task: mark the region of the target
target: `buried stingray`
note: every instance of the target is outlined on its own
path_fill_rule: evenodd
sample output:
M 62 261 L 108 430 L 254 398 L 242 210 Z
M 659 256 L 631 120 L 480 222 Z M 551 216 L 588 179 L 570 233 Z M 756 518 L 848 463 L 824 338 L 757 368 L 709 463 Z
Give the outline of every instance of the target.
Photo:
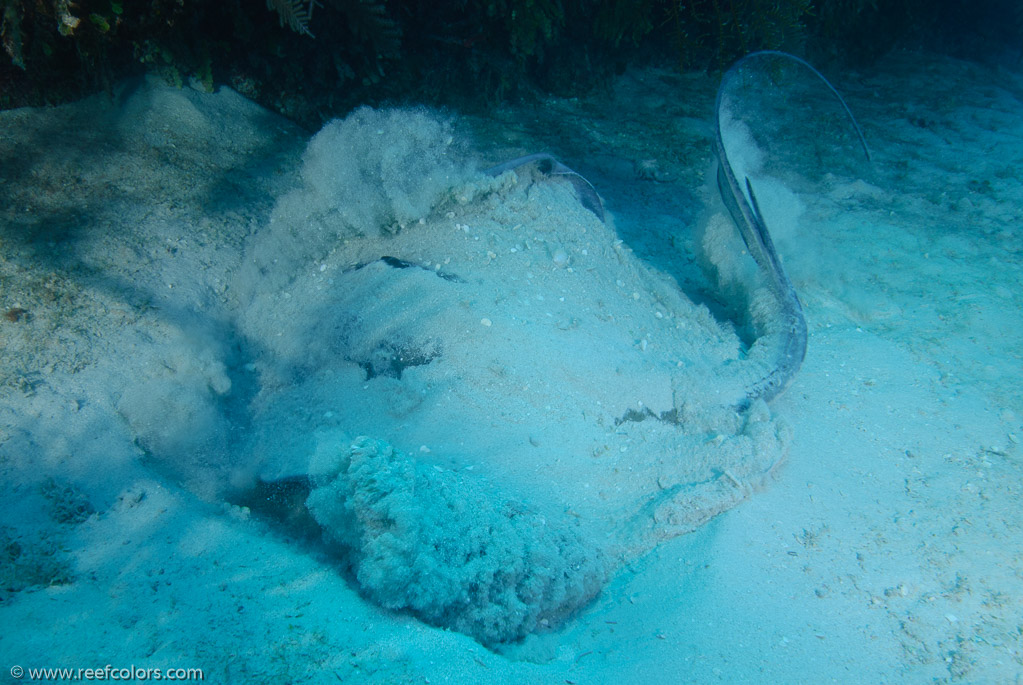
M 367 597 L 385 608 L 406 611 L 431 624 L 467 633 L 489 647 L 506 648 L 532 633 L 555 627 L 594 598 L 614 571 L 665 540 L 689 531 L 750 495 L 784 457 L 789 435 L 765 404 L 794 377 L 805 350 L 806 330 L 799 303 L 774 249 L 747 178 L 745 194 L 728 161 L 721 136 L 719 95 L 717 145 L 720 193 L 761 272 L 767 320 L 752 347 L 770 352 L 750 354 L 733 331 L 683 295 L 673 281 L 633 255 L 616 236 L 590 183 L 549 155 L 531 155 L 454 181 L 423 218 L 377 234 L 353 229 L 347 203 L 365 199 L 316 176 L 322 157 L 342 153 L 368 137 L 386 140 L 434 125 L 424 113 L 359 111 L 347 120 L 330 124 L 309 143 L 302 186 L 283 199 L 264 241 L 280 232 L 329 231 L 342 237 L 318 265 L 254 295 L 240 326 L 265 352 L 253 365 L 262 377 L 246 451 L 256 459 L 248 494 L 235 499 L 252 505 L 285 492 L 313 524 Z M 452 169 L 447 151 L 416 142 L 364 163 L 371 170 L 434 159 L 433 180 Z M 385 179 L 388 198 L 398 207 L 404 191 Z

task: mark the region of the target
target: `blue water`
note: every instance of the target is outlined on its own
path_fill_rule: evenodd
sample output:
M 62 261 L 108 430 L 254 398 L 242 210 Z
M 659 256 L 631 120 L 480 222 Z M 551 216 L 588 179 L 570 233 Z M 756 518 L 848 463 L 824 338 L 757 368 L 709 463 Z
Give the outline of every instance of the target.
M 748 293 L 752 268 L 718 201 L 711 148 L 715 78 L 644 69 L 621 75 L 610 95 L 552 102 L 540 113 L 508 106 L 488 116 L 364 111 L 351 137 L 308 134 L 226 89 L 207 95 L 150 81 L 125 83 L 116 100 L 101 96 L 59 108 L 0 112 L 0 309 L 0 465 L 5 505 L 0 519 L 2 668 L 201 668 L 207 680 L 230 682 L 1014 682 L 1023 676 L 1020 523 L 1022 189 L 1016 168 L 1023 154 L 1022 80 L 1014 71 L 905 52 L 862 72 L 829 73 L 861 123 L 875 159 L 862 164 L 834 104 L 810 81 L 794 77 L 741 93 L 760 205 L 809 321 L 807 361 L 784 395 L 740 413 L 725 397 L 753 364 Z M 473 171 L 534 151 L 548 151 L 593 183 L 609 212 L 606 225 L 580 204 L 569 183 L 532 172 L 490 186 Z M 351 443 L 364 433 L 398 447 L 391 463 L 352 460 Z

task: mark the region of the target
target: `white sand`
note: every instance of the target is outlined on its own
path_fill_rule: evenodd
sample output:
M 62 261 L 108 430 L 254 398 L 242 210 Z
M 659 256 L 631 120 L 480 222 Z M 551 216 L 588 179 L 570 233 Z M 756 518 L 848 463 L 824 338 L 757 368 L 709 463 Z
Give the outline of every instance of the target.
M 1023 545 L 1020 528 L 1023 304 L 1019 290 L 1022 236 L 1023 77 L 926 55 L 894 55 L 869 73 L 834 75 L 865 130 L 875 163 L 859 162 L 842 121 L 809 80 L 750 95 L 751 131 L 769 158 L 755 187 L 778 201 L 760 203 L 806 310 L 811 333 L 806 364 L 771 412 L 792 429 L 788 458 L 773 480 L 738 507 L 621 568 L 594 603 L 558 632 L 536 635 L 501 656 L 460 635 L 366 603 L 318 545 L 290 537 L 217 498 L 237 465 L 216 460 L 233 449 L 238 408 L 259 389 L 246 359 L 259 359 L 262 342 L 227 315 L 250 304 L 237 280 L 247 236 L 267 225 L 275 201 L 296 184 L 297 158 L 308 136 L 225 90 L 213 97 L 149 85 L 120 95 L 127 108 L 100 98 L 55 110 L 0 113 L 0 309 L 27 309 L 18 321 L 0 320 L 0 469 L 4 498 L 0 667 L 200 666 L 209 680 L 228 682 L 843 682 L 1020 682 L 1023 678 Z M 549 149 L 590 179 L 604 196 L 620 236 L 643 262 L 676 278 L 692 299 L 714 292 L 694 262 L 700 217 L 713 194 L 707 186 L 713 81 L 646 70 L 623 76 L 610 96 L 550 102 L 543 110 L 506 108 L 487 121 L 468 121 L 486 158 L 494 163 L 521 153 Z M 180 461 L 143 457 L 140 446 L 155 454 L 182 454 Z M 86 498 L 99 512 L 75 508 Z

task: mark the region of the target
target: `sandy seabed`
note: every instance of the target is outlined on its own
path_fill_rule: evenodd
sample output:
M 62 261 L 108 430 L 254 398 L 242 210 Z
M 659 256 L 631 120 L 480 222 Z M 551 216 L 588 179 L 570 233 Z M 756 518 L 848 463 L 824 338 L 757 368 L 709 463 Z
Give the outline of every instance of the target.
M 202 667 L 208 682 L 499 683 L 556 682 L 1023 683 L 1023 405 L 1023 268 L 1023 78 L 1018 73 L 926 54 L 895 53 L 868 71 L 830 74 L 862 124 L 874 161 L 863 163 L 834 107 L 810 80 L 749 93 L 750 130 L 767 158 L 756 183 L 780 253 L 804 305 L 810 330 L 807 359 L 791 387 L 770 406 L 786 433 L 787 458 L 752 496 L 689 534 L 666 538 L 617 569 L 596 598 L 559 628 L 493 652 L 467 636 L 370 603 L 319 544 L 219 496 L 245 478 L 207 455 L 236 448 L 237 397 L 265 397 L 269 370 L 247 362 L 259 337 L 232 316 L 259 287 L 239 280 L 252 244 L 296 186 L 308 134 L 225 89 L 210 95 L 144 82 L 125 84 L 113 100 L 104 96 L 55 109 L 0 112 L 0 488 L 1 667 Z M 726 318 L 729 310 L 700 266 L 700 225 L 712 212 L 710 144 L 715 83 L 710 77 L 644 69 L 627 73 L 600 96 L 503 109 L 486 118 L 460 117 L 455 125 L 487 164 L 545 149 L 588 178 L 601 193 L 624 245 L 647 267 L 672 277 L 688 297 Z M 277 256 L 314 277 L 330 260 L 303 261 L 303 251 Z M 295 368 L 274 367 L 274 382 L 287 389 Z

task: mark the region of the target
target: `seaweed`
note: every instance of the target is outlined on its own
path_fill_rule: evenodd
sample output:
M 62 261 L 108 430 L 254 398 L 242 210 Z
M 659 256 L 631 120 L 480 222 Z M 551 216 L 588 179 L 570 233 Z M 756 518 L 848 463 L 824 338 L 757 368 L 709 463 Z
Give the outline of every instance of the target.
M 275 10 L 279 16 L 281 28 L 287 24 L 292 31 L 311 37 L 315 37 L 309 28 L 315 6 L 319 5 L 318 0 L 266 0 L 267 8 Z

